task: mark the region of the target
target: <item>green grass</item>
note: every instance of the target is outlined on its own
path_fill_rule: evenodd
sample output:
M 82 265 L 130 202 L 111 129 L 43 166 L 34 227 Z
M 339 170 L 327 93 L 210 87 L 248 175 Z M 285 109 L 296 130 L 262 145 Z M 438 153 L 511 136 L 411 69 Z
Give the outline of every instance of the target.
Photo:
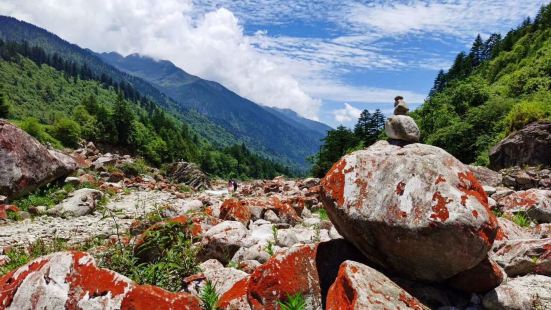
M 270 241 L 269 241 L 267 245 L 264 250 L 265 250 L 265 252 L 269 254 L 271 256 L 275 255 L 274 254 L 274 243 Z
M 298 293 L 296 293 L 296 294 L 288 296 L 286 300 L 284 301 L 278 301 L 278 304 L 281 310 L 304 310 L 306 306 L 306 303 L 302 294 Z
M 329 217 L 325 208 L 321 208 L 319 209 L 314 213 L 317 213 L 319 216 L 321 220 L 329 220 Z
M 196 256 L 199 249 L 193 246 L 193 238 L 184 233 L 185 229 L 184 225 L 179 223 L 168 223 L 157 230 L 146 232 L 145 242 L 140 248 L 138 252 L 135 252 L 133 246 L 119 243 L 112 247 L 106 252 L 101 254 L 98 261 L 101 267 L 107 268 L 115 271 L 127 276 L 139 284 L 146 284 L 155 285 L 174 292 L 181 291 L 184 285 L 183 280 L 186 276 L 199 272 Z M 146 251 L 153 253 L 154 259 L 150 261 L 143 261 L 142 256 Z
M 0 267 L 0 277 L 15 269 L 21 266 L 26 264 L 32 260 L 39 257 L 55 252 L 67 250 L 67 245 L 65 241 L 57 238 L 50 242 L 46 242 L 42 240 L 38 240 L 30 245 L 27 250 L 17 248 L 10 251 L 6 254 L 10 259 L 9 263 L 5 265 Z
M 205 285 L 202 289 L 200 293 L 200 298 L 202 302 L 204 310 L 216 310 L 219 297 L 214 286 L 211 281 L 207 281 Z
M 521 227 L 529 227 L 531 223 L 531 221 L 530 219 L 525 212 L 517 212 L 512 216 L 511 220 L 515 223 Z

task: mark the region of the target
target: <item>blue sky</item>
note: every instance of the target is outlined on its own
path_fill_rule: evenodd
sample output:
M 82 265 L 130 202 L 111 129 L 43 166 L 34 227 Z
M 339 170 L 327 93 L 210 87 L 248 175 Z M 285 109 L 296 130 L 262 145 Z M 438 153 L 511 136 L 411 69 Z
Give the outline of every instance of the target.
M 116 51 L 122 54 L 139 53 L 170 60 L 183 69 L 204 78 L 217 81 L 241 95 L 263 105 L 291 108 L 306 117 L 322 121 L 332 126 L 343 124 L 351 127 L 362 109 L 391 111 L 394 95 L 403 95 L 412 108 L 418 106 L 426 96 L 438 70 L 448 68 L 457 53 L 468 48 L 478 32 L 485 38 L 493 32 L 504 33 L 516 26 L 526 17 L 535 15 L 542 4 L 547 4 L 550 0 L 500 1 L 477 0 L 431 1 L 357 1 L 217 0 L 165 0 L 161 2 L 152 0 L 67 0 L 47 1 L 25 0 L 0 0 L 0 14 L 10 15 L 41 26 L 72 42 L 99 52 Z

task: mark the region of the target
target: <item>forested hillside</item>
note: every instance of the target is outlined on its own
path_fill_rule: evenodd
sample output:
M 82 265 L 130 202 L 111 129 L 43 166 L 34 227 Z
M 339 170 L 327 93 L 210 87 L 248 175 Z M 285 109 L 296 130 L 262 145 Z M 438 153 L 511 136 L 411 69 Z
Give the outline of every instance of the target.
M 156 165 L 177 160 L 185 160 L 199 163 L 207 173 L 227 177 L 272 177 L 279 174 L 291 174 L 289 169 L 253 154 L 243 145 L 229 146 L 224 149 L 217 149 L 201 139 L 191 128 L 178 119 L 165 112 L 152 101 L 143 96 L 130 85 L 124 82 L 118 83 L 103 76 L 94 74 L 87 66 L 65 59 L 57 54 L 48 54 L 43 48 L 30 46 L 27 42 L 17 43 L 0 41 L 0 117 L 9 118 L 43 142 L 51 144 L 55 147 L 76 147 L 81 139 L 114 145 L 131 150 Z
M 453 65 L 447 72 L 441 71 L 435 80 L 434 86 L 424 104 L 412 114 L 420 127 L 423 142 L 444 148 L 465 163 L 487 164 L 489 149 L 507 135 L 533 121 L 550 117 L 551 110 L 551 6 L 542 7 L 535 19 L 526 19 L 520 26 L 504 35 L 494 34 L 484 41 L 478 35 L 468 53 L 463 52 L 457 55 Z

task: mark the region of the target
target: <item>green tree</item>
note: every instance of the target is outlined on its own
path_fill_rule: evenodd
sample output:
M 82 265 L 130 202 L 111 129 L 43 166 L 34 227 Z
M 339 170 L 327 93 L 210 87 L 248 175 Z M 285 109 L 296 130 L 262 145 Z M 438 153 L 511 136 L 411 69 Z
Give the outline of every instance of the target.
M 0 93 L 0 118 L 7 118 L 9 117 L 11 108 L 4 94 L 5 93 Z
M 53 126 L 53 133 L 55 138 L 62 142 L 64 146 L 71 147 L 78 147 L 78 142 L 79 144 L 81 130 L 79 124 L 73 120 L 69 118 L 64 117 L 56 120 Z
M 129 138 L 131 135 L 132 127 L 134 119 L 134 114 L 130 107 L 129 103 L 124 99 L 123 95 L 120 91 L 117 98 L 115 102 L 114 107 L 113 119 L 117 132 L 118 143 L 122 145 L 127 145 L 131 142 Z

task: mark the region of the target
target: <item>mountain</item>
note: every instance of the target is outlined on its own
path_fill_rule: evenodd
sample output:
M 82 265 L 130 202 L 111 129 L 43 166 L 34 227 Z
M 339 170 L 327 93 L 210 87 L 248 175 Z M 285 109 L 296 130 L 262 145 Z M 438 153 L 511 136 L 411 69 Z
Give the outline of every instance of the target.
M 543 7 L 534 19 L 527 19 L 518 27 L 510 31 L 504 36 L 494 34 L 484 41 L 478 35 L 469 51 L 458 54 L 453 65 L 447 72 L 441 71 L 436 78 L 428 98 L 421 107 L 412 113 L 420 128 L 423 142 L 435 145 L 443 148 L 464 162 L 485 165 L 489 164 L 488 151 L 508 134 L 521 128 L 530 122 L 551 117 L 551 4 Z
M 299 163 L 303 168 L 306 164 L 306 158 L 316 152 L 320 145 L 320 139 L 324 137 L 329 127 L 318 122 L 308 120 L 298 116 L 295 112 L 263 107 L 238 95 L 216 82 L 205 80 L 187 73 L 170 62 L 165 60 L 156 60 L 149 57 L 132 54 L 124 57 L 116 53 L 104 53 L 99 55 L 103 60 L 128 74 L 147 80 L 159 90 L 173 99 L 182 107 L 195 111 L 222 127 L 240 140 L 244 141 L 255 150 Z
M 149 58 L 133 55 L 124 58 L 113 54 L 104 54 L 100 57 L 93 52 L 70 43 L 43 29 L 11 17 L 0 16 L 0 39 L 5 41 L 24 42 L 30 47 L 37 46 L 42 48 L 50 55 L 55 55 L 84 67 L 93 74 L 110 83 L 117 85 L 151 99 L 157 104 L 180 119 L 191 125 L 192 129 L 216 147 L 227 147 L 243 141 L 247 147 L 256 153 L 303 170 L 308 166 L 306 157 L 316 152 L 323 134 L 299 123 L 291 121 L 282 116 L 270 112 L 251 101 L 241 97 L 217 83 L 204 80 L 188 74 L 166 61 L 155 61 Z

